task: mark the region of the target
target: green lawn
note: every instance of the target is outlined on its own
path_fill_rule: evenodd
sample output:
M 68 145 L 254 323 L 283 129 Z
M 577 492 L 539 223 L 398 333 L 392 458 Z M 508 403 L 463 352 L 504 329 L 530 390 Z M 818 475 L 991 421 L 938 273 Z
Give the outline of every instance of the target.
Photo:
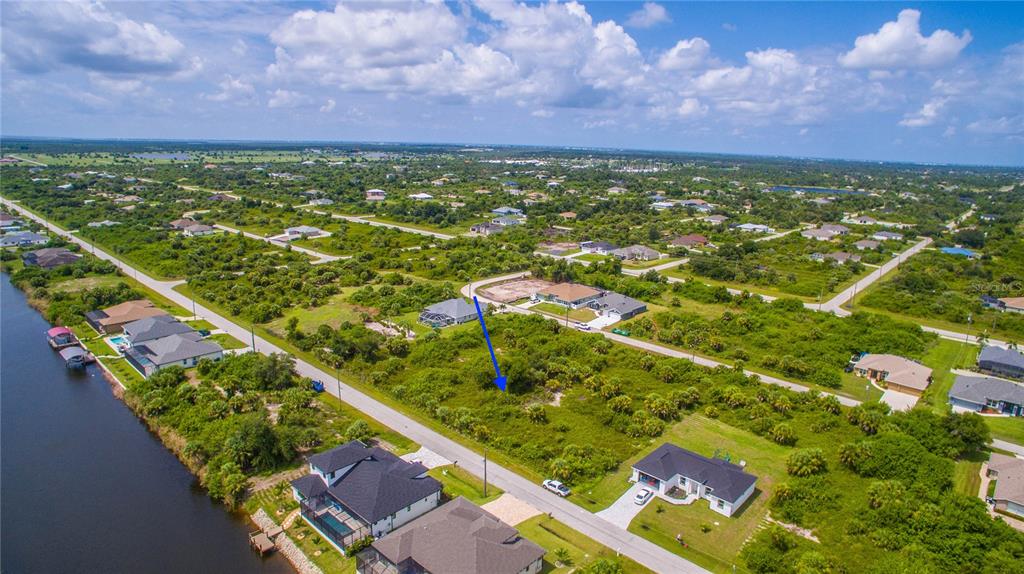
M 979 474 L 982 462 L 975 462 L 962 460 L 955 463 L 953 480 L 954 482 L 954 491 L 970 496 L 977 496 L 980 489 L 981 479 Z
M 478 505 L 482 505 L 501 496 L 504 492 L 492 484 L 488 484 L 486 497 L 483 492 L 483 482 L 472 474 L 454 465 L 447 465 L 429 470 L 428 474 L 444 484 L 444 492 L 452 498 L 461 496 Z
M 607 255 L 602 255 L 594 253 L 585 253 L 572 258 L 577 260 L 591 262 L 600 262 L 612 257 Z
M 211 336 L 207 339 L 218 344 L 223 348 L 228 350 L 243 349 L 249 345 L 240 341 L 227 333 L 218 333 Z
M 623 261 L 622 267 L 626 269 L 645 269 L 659 265 L 660 265 L 677 261 L 681 258 L 661 258 L 648 261 L 632 261 L 634 260 Z
M 1024 418 L 1020 417 L 984 417 L 994 438 L 1005 440 L 1020 445 L 1024 445 Z
M 955 381 L 956 375 L 950 371 L 957 368 L 969 368 L 974 366 L 979 349 L 977 346 L 967 344 L 946 339 L 938 339 L 922 358 L 922 363 L 933 369 L 931 384 L 924 394 L 920 404 L 929 405 L 938 413 L 945 413 L 948 409 L 948 393 Z
M 740 511 L 731 517 L 726 517 L 711 510 L 706 500 L 698 500 L 689 506 L 676 506 L 655 498 L 630 524 L 629 530 L 714 571 L 729 571 L 745 540 L 754 533 L 766 515 L 769 496 L 777 482 L 785 478 L 785 459 L 792 450 L 776 444 L 751 433 L 699 415 L 691 415 L 673 427 L 644 453 L 651 451 L 663 442 L 669 442 L 706 456 L 729 456 L 733 462 L 745 461 L 747 471 L 758 477 L 756 491 Z M 688 546 L 684 549 L 676 539 L 678 534 Z M 711 528 L 707 533 L 701 531 L 702 524 Z
M 346 287 L 341 289 L 340 293 L 331 297 L 322 306 L 311 308 L 296 307 L 288 310 L 285 315 L 268 323 L 266 327 L 281 335 L 285 333 L 288 320 L 292 317 L 297 317 L 299 329 L 305 332 L 315 332 L 319 325 L 326 324 L 336 329 L 345 321 L 357 323 L 362 323 L 359 312 L 354 306 L 347 303 L 346 299 L 358 287 Z
M 208 321 L 201 319 L 196 320 L 186 320 L 185 323 L 197 330 L 203 330 L 212 331 L 218 328 Z
M 630 559 L 622 556 L 616 557 L 615 552 L 564 524 L 545 515 L 540 515 L 527 520 L 516 526 L 522 536 L 543 547 L 547 552 L 542 570 L 543 574 L 572 572 L 602 558 L 617 561 L 626 574 L 645 574 L 651 571 Z M 569 562 L 559 567 L 555 566 L 556 558 L 554 554 L 559 547 L 569 551 Z
M 539 311 L 565 319 L 567 308 L 554 303 L 544 302 L 533 306 L 531 309 Z M 587 322 L 594 319 L 596 316 L 593 311 L 588 308 L 582 308 L 578 309 L 568 309 L 568 315 L 569 319 L 582 322 Z
M 81 278 L 74 278 L 52 284 L 48 289 L 53 292 L 63 292 L 68 293 L 103 287 L 112 287 L 124 281 L 124 278 L 113 275 L 99 275 L 95 276 L 88 276 Z

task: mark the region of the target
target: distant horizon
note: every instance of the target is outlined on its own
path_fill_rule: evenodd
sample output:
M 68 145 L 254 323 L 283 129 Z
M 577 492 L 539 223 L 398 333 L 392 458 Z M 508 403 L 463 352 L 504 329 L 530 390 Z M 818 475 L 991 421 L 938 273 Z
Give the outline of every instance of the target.
M 739 153 L 731 152 L 644 148 L 587 146 L 581 145 L 553 145 L 485 142 L 355 140 L 341 139 L 259 139 L 176 138 L 126 137 L 28 136 L 30 135 L 0 135 L 0 145 L 5 145 L 9 141 L 45 141 L 110 142 L 148 142 L 168 144 L 179 143 L 240 144 L 272 144 L 295 145 L 306 144 L 404 146 L 433 146 L 474 147 L 504 149 L 511 148 L 570 151 L 574 150 L 610 153 L 616 152 L 640 154 L 672 154 L 684 156 L 707 156 L 764 159 L 795 160 L 814 162 L 830 162 L 859 163 L 879 165 L 901 165 L 927 167 L 942 167 L 1004 169 L 1024 172 L 1024 165 L 968 163 L 925 162 L 893 159 L 887 160 L 868 158 L 824 157 L 778 154 Z

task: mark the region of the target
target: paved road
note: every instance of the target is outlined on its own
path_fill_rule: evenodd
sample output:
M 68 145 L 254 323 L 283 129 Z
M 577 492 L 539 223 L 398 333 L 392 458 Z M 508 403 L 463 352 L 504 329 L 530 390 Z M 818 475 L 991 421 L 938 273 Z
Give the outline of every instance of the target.
M 488 462 L 487 469 L 489 480 L 500 488 L 610 548 L 657 572 L 664 573 L 706 573 L 704 569 L 640 537 L 613 525 L 580 507 L 547 491 L 540 486 L 493 462 Z M 324 381 L 329 392 L 365 414 L 449 460 L 456 461 L 460 467 L 479 477 L 483 475 L 483 464 L 481 455 L 391 408 L 337 379 L 335 373 L 328 373 L 300 359 L 296 359 L 296 368 L 300 375 Z M 258 335 L 253 337 L 249 330 L 196 303 L 197 313 L 213 324 L 241 341 L 254 341 L 256 350 L 265 354 L 286 352 Z M 95 256 L 115 263 L 124 271 L 163 296 L 187 309 L 192 305 L 191 299 L 172 288 L 181 282 L 158 281 L 118 260 L 100 249 L 95 249 Z M 3 203 L 67 239 L 92 250 L 87 242 L 4 199 Z
M 991 445 L 997 448 L 1008 451 L 1020 456 L 1024 457 L 1024 446 L 998 439 L 992 439 Z
M 13 158 L 23 162 L 31 164 L 42 167 L 48 167 L 48 165 L 34 160 L 30 160 L 19 156 L 11 155 L 6 156 L 12 158 Z
M 242 231 L 243 235 L 248 238 L 266 242 L 272 245 L 283 248 L 289 247 L 296 252 L 305 254 L 315 259 L 314 264 L 319 264 L 342 259 L 348 259 L 352 256 L 338 256 L 330 255 L 307 248 L 289 244 L 288 242 L 277 240 L 249 232 Z M 214 224 L 213 227 L 232 233 L 237 233 L 241 230 L 220 224 Z
M 853 299 L 857 292 L 862 292 L 891 270 L 896 268 L 903 261 L 919 252 L 932 243 L 932 238 L 925 238 L 912 246 L 871 273 L 867 277 L 863 278 L 828 301 L 820 304 L 812 303 L 804 303 L 808 308 L 828 312 L 832 312 L 840 316 L 847 316 L 851 314 L 848 310 L 842 309 L 842 305 Z
M 318 210 L 309 210 L 313 212 L 322 215 L 329 215 L 336 219 L 343 219 L 355 223 L 361 223 L 376 226 L 390 228 L 405 232 L 421 235 L 429 236 L 444 240 L 449 240 L 454 238 L 455 236 L 447 234 L 420 229 L 374 220 L 372 216 L 352 216 Z
M 727 364 L 646 341 L 620 335 L 607 331 L 594 331 L 613 341 L 647 351 L 671 357 L 689 360 L 699 365 L 712 368 L 722 366 L 733 368 Z M 477 293 L 477 289 L 490 284 L 521 278 L 527 276 L 529 272 L 520 272 L 471 283 L 462 287 L 461 292 L 464 296 L 471 298 L 475 296 L 481 301 L 497 306 L 503 304 Z M 745 370 L 745 374 L 759 378 L 763 382 L 787 388 L 799 392 L 811 391 L 809 387 L 775 377 L 751 371 Z M 531 309 L 505 305 L 506 310 L 521 314 L 537 314 L 553 320 L 560 320 L 556 317 L 539 312 Z M 860 405 L 861 401 L 847 397 L 830 393 L 822 393 L 833 395 L 843 404 L 850 407 Z
M 677 267 L 688 262 L 690 258 L 683 258 L 679 259 L 674 259 L 671 261 L 664 263 L 641 269 L 631 269 L 623 267 L 621 271 L 624 274 L 634 276 L 638 276 L 653 270 L 658 272 Z

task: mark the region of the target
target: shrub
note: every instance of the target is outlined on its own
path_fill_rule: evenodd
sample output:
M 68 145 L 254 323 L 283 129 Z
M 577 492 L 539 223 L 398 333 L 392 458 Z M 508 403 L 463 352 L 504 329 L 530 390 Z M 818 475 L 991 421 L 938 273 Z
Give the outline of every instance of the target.
M 788 457 L 786 462 L 787 472 L 793 476 L 804 477 L 822 473 L 827 471 L 827 465 L 823 451 L 817 447 L 812 449 L 803 449 L 795 451 Z

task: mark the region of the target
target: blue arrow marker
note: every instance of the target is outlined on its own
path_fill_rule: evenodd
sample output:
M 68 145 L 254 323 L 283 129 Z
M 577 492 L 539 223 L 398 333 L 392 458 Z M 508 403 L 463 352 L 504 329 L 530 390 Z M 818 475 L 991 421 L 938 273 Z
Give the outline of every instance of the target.
M 490 340 L 489 335 L 479 303 L 475 295 L 473 299 L 479 321 L 481 325 L 490 354 L 494 368 L 496 372 L 496 378 L 493 380 L 496 386 L 504 392 L 506 388 L 506 378 L 501 375 L 500 368 L 498 363 Z

